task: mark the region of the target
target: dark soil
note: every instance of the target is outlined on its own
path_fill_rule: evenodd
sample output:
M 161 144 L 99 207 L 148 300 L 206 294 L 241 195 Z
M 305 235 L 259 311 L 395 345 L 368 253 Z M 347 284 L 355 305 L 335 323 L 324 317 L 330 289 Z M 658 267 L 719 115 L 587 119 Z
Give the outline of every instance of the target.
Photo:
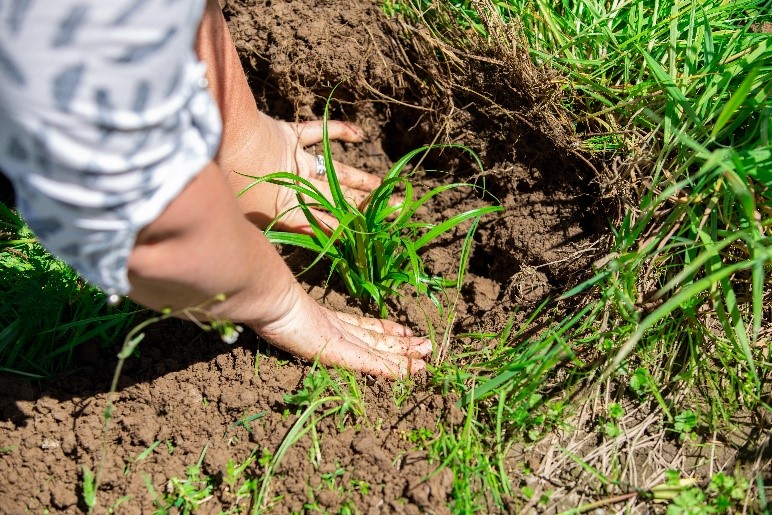
M 276 117 L 292 120 L 318 119 L 330 89 L 338 82 L 332 116 L 353 121 L 365 128 L 368 141 L 359 145 L 335 145 L 335 158 L 381 175 L 395 159 L 415 147 L 436 141 L 463 143 L 478 152 L 486 168 L 482 174 L 462 152 L 446 150 L 426 159 L 415 180 L 426 187 L 454 180 L 478 180 L 504 204 L 504 214 L 485 218 L 478 231 L 467 278 L 457 309 L 454 331 L 497 330 L 518 305 L 529 306 L 579 281 L 606 244 L 608 222 L 602 212 L 592 166 L 574 156 L 571 134 L 548 107 L 556 93 L 508 56 L 460 57 L 431 49 L 424 34 L 414 33 L 384 15 L 376 4 L 358 0 L 228 1 L 224 9 L 261 109 Z M 54 511 L 77 513 L 84 509 L 82 491 L 83 467 L 96 468 L 103 444 L 107 453 L 99 493 L 100 513 L 127 495 L 117 512 L 136 513 L 153 510 L 151 485 L 160 496 L 172 477 L 183 478 L 205 449 L 202 471 L 216 479 L 214 496 L 201 506 L 202 513 L 217 513 L 239 504 L 222 477 L 230 458 L 240 463 L 252 453 L 275 452 L 296 419 L 282 397 L 300 388 L 310 366 L 261 346 L 252 335 L 244 335 L 237 346 L 229 347 L 189 323 L 171 321 L 151 326 L 137 356 L 129 359 L 114 400 L 113 421 L 104 439 L 103 416 L 115 361 L 115 349 L 84 351 L 79 369 L 72 376 L 42 384 L 6 377 L 0 386 L 0 511 L 7 513 Z M 415 449 L 414 430 L 435 429 L 440 418 L 450 425 L 462 423 L 454 398 L 434 392 L 421 377 L 399 405 L 400 384 L 365 377 L 365 415 L 356 419 L 322 421 L 316 430 L 320 458 L 309 435 L 288 450 L 272 482 L 269 497 L 277 513 L 302 511 L 306 502 L 334 512 L 348 503 L 362 513 L 447 513 L 454 480 L 449 470 L 431 476 L 437 465 Z M 455 275 L 464 232 L 460 230 L 428 250 L 426 261 L 433 272 Z M 441 318 L 424 316 L 434 308 L 407 296 L 391 306 L 391 316 L 422 330 L 443 325 Z M 426 216 L 436 220 L 491 201 L 468 189 L 438 199 Z M 324 270 L 304 278 L 319 301 L 340 309 L 357 310 L 356 304 L 331 285 L 323 289 Z M 300 271 L 308 256 L 290 251 L 288 261 Z M 245 427 L 236 421 L 260 413 L 265 413 Z M 144 460 L 137 457 L 157 441 L 162 442 Z M 259 476 L 262 469 L 256 462 L 248 471 Z

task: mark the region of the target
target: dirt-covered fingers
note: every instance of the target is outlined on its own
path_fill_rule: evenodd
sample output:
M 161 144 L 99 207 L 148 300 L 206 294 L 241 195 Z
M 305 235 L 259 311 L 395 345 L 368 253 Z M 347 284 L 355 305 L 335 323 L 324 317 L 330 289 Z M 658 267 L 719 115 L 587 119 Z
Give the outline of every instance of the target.
M 383 334 L 398 336 L 413 336 L 412 330 L 408 327 L 402 324 L 389 320 L 378 319 L 334 311 L 335 315 L 341 320 L 351 325 L 357 326 Z
M 412 336 L 399 336 L 383 333 L 353 324 L 344 323 L 346 332 L 351 336 L 355 338 L 362 347 L 369 350 L 407 356 L 417 358 L 428 355 L 432 350 L 431 341 L 425 338 Z
M 363 132 L 361 128 L 351 123 L 340 121 L 330 120 L 328 123 L 328 135 L 330 140 L 336 140 L 350 142 L 360 142 L 363 138 Z M 303 122 L 291 124 L 297 135 L 299 143 L 305 147 L 322 142 L 323 136 L 323 123 L 320 119 L 315 121 Z
M 345 340 L 337 345 L 328 345 L 321 352 L 319 358 L 322 364 L 342 366 L 369 374 L 393 378 L 403 378 L 410 374 L 414 374 L 425 368 L 426 362 L 418 357 L 407 356 L 370 348 L 366 348 L 349 340 Z

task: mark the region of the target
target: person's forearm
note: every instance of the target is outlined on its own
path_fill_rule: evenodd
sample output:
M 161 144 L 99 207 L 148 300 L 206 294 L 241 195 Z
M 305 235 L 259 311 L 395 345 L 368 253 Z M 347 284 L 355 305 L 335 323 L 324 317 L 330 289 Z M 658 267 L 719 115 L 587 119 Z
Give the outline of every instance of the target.
M 222 174 L 214 163 L 210 163 L 169 205 L 160 216 L 141 231 L 129 260 L 130 298 L 157 310 L 177 310 L 205 305 L 208 316 L 247 324 L 274 345 L 299 357 L 392 377 L 400 377 L 423 368 L 426 364 L 420 358 L 431 351 L 431 341 L 411 336 L 409 329 L 396 323 L 336 313 L 320 307 L 301 287 L 275 249 L 258 229 L 246 220 L 240 211 Z M 224 293 L 225 301 L 211 302 Z M 194 316 L 203 317 L 198 311 Z
M 167 208 L 159 218 L 141 231 L 129 261 L 129 276 L 132 287 L 130 296 L 140 303 L 157 310 L 166 308 L 177 309 L 199 305 L 213 299 L 220 294 L 226 294 L 225 302 L 212 304 L 210 311 L 216 316 L 258 327 L 274 322 L 292 308 L 304 293 L 275 249 L 258 229 L 246 221 L 234 202 L 232 193 L 216 165 L 211 162 Z
M 196 45 L 196 52 L 200 60 L 208 63 L 207 74 L 209 89 L 220 108 L 223 124 L 221 145 L 215 160 L 224 173 L 232 190 L 238 192 L 253 181 L 239 174 L 261 175 L 277 171 L 291 171 L 291 149 L 284 148 L 285 137 L 277 132 L 279 128 L 275 121 L 259 111 L 217 1 L 209 0 L 199 30 Z M 264 227 L 273 220 L 279 186 L 264 183 L 251 189 L 249 194 L 238 198 L 239 206 L 248 219 L 259 226 Z M 278 157 L 281 162 L 278 169 L 260 169 L 260 163 L 275 162 Z

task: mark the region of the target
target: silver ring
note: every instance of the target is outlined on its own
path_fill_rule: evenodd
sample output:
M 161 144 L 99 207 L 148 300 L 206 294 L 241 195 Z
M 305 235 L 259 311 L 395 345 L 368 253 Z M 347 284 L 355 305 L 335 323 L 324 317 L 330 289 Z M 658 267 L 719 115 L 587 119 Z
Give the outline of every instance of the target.
M 316 173 L 316 177 L 319 178 L 326 176 L 327 172 L 324 155 L 316 155 L 315 157 Z

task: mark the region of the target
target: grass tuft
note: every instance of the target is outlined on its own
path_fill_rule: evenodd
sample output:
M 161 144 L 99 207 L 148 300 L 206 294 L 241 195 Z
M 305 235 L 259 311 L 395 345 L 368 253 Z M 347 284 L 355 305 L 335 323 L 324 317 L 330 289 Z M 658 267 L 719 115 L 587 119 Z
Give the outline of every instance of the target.
M 238 194 L 243 194 L 260 182 L 268 182 L 293 189 L 298 195 L 299 207 L 304 213 L 314 233 L 310 235 L 281 232 L 268 229 L 264 232 L 272 243 L 300 246 L 318 254 L 309 269 L 325 256 L 332 260 L 332 270 L 338 273 L 349 293 L 355 297 L 374 301 L 382 318 L 387 316 L 386 298 L 397 293 L 401 285 L 410 284 L 419 294 L 428 296 L 439 309 L 443 305 L 439 295 L 448 287 L 455 286 L 457 281 L 429 274 L 418 252 L 438 238 L 468 220 L 478 220 L 485 215 L 503 210 L 499 205 L 485 206 L 460 213 L 438 224 L 421 221 L 415 216 L 428 202 L 448 190 L 464 187 L 485 192 L 473 184 L 456 183 L 439 186 L 416 199 L 412 182 L 403 172 L 406 165 L 415 157 L 432 149 L 453 147 L 467 151 L 479 162 L 476 155 L 469 149 L 460 145 L 426 146 L 411 151 L 396 162 L 383 178 L 382 184 L 369 195 L 363 207 L 354 205 L 344 196 L 334 169 L 327 130 L 330 98 L 328 98 L 324 114 L 323 149 L 328 181 L 333 199 L 328 199 L 309 181 L 294 174 L 283 172 L 270 174 L 262 177 L 250 176 L 254 181 Z M 334 229 L 322 226 L 315 218 L 309 208 L 321 209 L 333 215 L 340 225 Z M 400 185 L 404 190 L 403 198 L 392 206 L 395 190 Z

